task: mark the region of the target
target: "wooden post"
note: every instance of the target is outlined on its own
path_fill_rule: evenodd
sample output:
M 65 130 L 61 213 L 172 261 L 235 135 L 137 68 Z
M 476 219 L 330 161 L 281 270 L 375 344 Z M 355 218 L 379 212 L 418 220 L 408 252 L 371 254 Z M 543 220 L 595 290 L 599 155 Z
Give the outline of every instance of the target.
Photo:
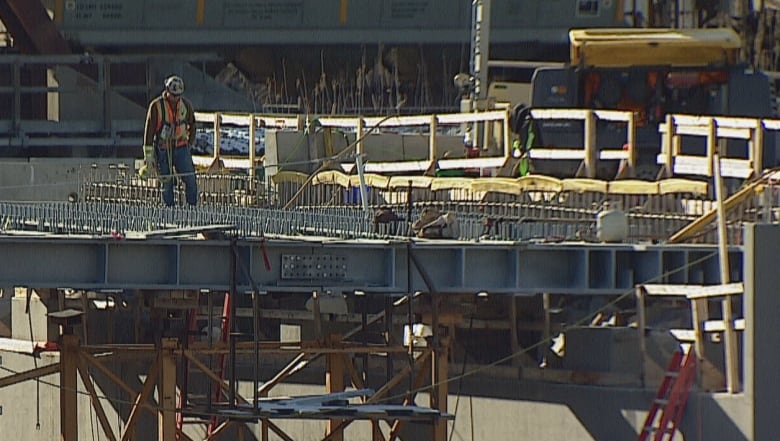
M 322 326 L 322 320 L 321 316 L 319 299 L 319 295 L 318 291 L 312 291 L 312 309 L 313 319 L 314 333 L 316 341 L 322 341 L 323 337 Z
M 364 130 L 364 121 L 362 117 L 357 118 L 356 131 L 356 155 L 362 155 L 364 152 L 364 148 L 362 139 Z
M 379 422 L 381 422 L 377 419 L 373 419 L 371 420 L 372 432 L 372 441 L 384 441 L 384 437 L 382 434 L 381 428 Z
M 343 359 L 339 353 L 332 353 L 326 355 L 327 361 L 326 384 L 326 393 L 331 393 L 342 392 L 345 388 Z M 331 435 L 334 431 L 338 432 L 331 436 L 331 441 L 343 441 L 343 428 L 339 427 L 342 421 L 339 419 L 329 419 L 326 425 L 326 435 Z
M 646 383 L 646 369 L 645 365 L 647 356 L 645 333 L 646 325 L 646 310 L 644 290 L 642 286 L 638 285 L 635 289 L 635 293 L 637 301 L 638 317 L 638 336 L 640 348 L 640 380 L 643 387 Z
M 269 441 L 269 420 L 266 418 L 264 418 L 259 420 L 260 426 L 260 441 Z M 266 398 L 268 395 L 268 390 L 263 391 L 259 390 L 257 395 L 262 398 Z
M 438 158 L 436 156 L 436 143 L 437 119 L 436 115 L 431 115 L 430 124 L 429 131 L 430 129 L 429 138 L 429 158 L 430 162 L 429 167 L 434 165 Z
M 585 128 L 584 132 L 585 164 L 585 174 L 587 178 L 596 178 L 597 164 L 596 159 L 598 156 L 596 141 L 596 136 L 597 130 L 595 113 L 591 110 L 587 110 L 585 113 Z
M 158 413 L 158 441 L 176 441 L 176 360 L 174 352 L 178 346 L 177 339 L 165 338 L 161 340 L 159 358 L 160 373 L 158 385 L 159 406 Z
M 724 328 L 725 369 L 726 377 L 726 388 L 729 393 L 735 393 L 739 391 L 739 383 L 737 349 L 737 340 L 733 324 L 732 301 L 731 296 L 725 296 L 721 302 Z M 719 152 L 713 155 L 713 162 L 716 196 L 716 201 L 718 209 L 718 227 L 719 249 L 721 281 L 723 285 L 730 283 L 730 269 L 728 255 L 728 238 L 726 228 L 726 214 L 723 203 L 724 197 L 724 192 L 720 169 L 721 165 Z
M 60 411 L 61 441 L 78 441 L 78 396 L 77 369 L 78 365 L 80 341 L 78 335 L 66 334 L 62 336 L 62 345 L 60 353 Z
M 714 118 L 708 118 L 708 133 L 706 141 L 706 145 L 707 165 L 708 176 L 714 176 L 713 165 L 715 161 L 714 156 L 716 153 L 718 148 L 717 145 L 717 127 L 716 122 Z M 720 162 L 718 161 L 718 166 L 720 166 Z M 720 174 L 720 171 L 717 172 Z
M 665 158 L 665 177 L 671 177 L 674 173 L 674 147 L 675 139 L 674 120 L 671 114 L 666 114 L 666 132 L 664 135 L 664 139 L 663 143 Z
M 255 114 L 249 114 L 249 165 L 250 189 L 254 191 L 255 166 L 256 152 L 256 144 L 255 140 L 256 126 L 256 118 Z
M 752 153 L 752 168 L 755 175 L 759 177 L 763 170 L 763 145 L 764 141 L 763 124 L 762 120 L 758 118 L 756 127 L 753 130 L 751 140 L 753 146 Z
M 694 345 L 697 355 L 697 365 L 700 370 L 703 365 L 704 367 L 704 340 L 703 323 L 707 316 L 707 311 L 706 298 L 691 299 L 691 306 L 694 337 L 695 338 Z
M 510 348 L 513 354 L 517 354 L 521 350 L 518 337 L 518 328 L 517 324 L 518 316 L 517 300 L 515 296 L 509 296 L 508 299 L 510 303 L 509 308 L 509 316 Z M 511 361 L 513 366 L 520 366 L 520 357 L 513 357 Z
M 448 408 L 448 355 L 449 338 L 440 339 L 441 343 L 435 350 L 435 354 L 432 358 L 432 389 L 430 395 L 430 402 L 431 408 L 438 410 L 442 413 L 446 413 Z M 433 441 L 447 441 L 447 420 L 443 418 L 439 418 L 433 421 Z
M 220 132 L 221 124 L 221 115 L 218 113 L 214 113 L 213 118 L 214 132 L 213 141 L 214 145 L 214 149 L 213 156 L 215 161 L 219 159 L 220 155 L 220 150 L 221 136 Z
M 509 160 L 512 156 L 512 145 L 510 127 L 510 111 L 506 110 L 504 115 L 503 122 L 502 132 L 503 142 L 502 140 L 503 155 L 506 160 Z
M 81 299 L 83 314 L 81 318 L 82 326 L 82 331 L 83 341 L 85 345 L 89 344 L 88 335 L 88 325 L 89 307 L 90 303 L 88 293 L 86 290 L 81 293 Z M 111 310 L 108 307 L 107 310 Z
M 541 358 L 542 358 L 542 362 L 546 367 L 546 363 L 548 355 L 550 338 L 551 338 L 551 314 L 550 293 L 543 293 L 542 295 L 544 315 L 543 342 L 548 342 L 540 346 Z
M 637 164 L 636 135 L 636 117 L 634 113 L 630 112 L 628 117 L 627 130 L 627 147 L 628 156 L 627 160 L 630 176 L 634 176 Z

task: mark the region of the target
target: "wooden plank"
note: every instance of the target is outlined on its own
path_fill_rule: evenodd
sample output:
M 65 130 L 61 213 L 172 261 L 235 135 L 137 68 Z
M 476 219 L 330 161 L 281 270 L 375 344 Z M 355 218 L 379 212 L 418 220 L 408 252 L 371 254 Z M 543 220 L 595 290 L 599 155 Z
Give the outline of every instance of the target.
M 431 120 L 431 115 L 405 115 L 403 116 L 395 116 L 391 118 L 381 117 L 367 117 L 363 119 L 365 126 L 369 128 L 376 126 L 383 128 L 388 127 L 427 126 Z
M 13 385 L 40 377 L 50 375 L 59 372 L 61 368 L 61 363 L 54 363 L 48 365 L 0 378 L 0 388 Z
M 235 225 L 227 224 L 216 224 L 212 225 L 190 227 L 174 228 L 162 230 L 157 230 L 143 233 L 144 238 L 154 238 L 175 236 L 182 235 L 188 235 L 200 233 L 217 232 L 217 231 L 222 232 L 237 228 Z
M 694 331 L 689 329 L 670 329 L 670 333 L 679 341 L 684 342 L 688 342 L 693 343 L 696 339 Z
M 344 117 L 340 118 L 336 117 L 319 117 L 318 120 L 320 124 L 324 127 L 344 128 L 349 129 L 354 129 L 359 125 L 358 117 Z
M 80 357 L 78 361 L 78 372 L 89 394 L 92 405 L 97 415 L 98 420 L 107 438 L 111 441 L 115 441 L 116 439 L 104 409 L 97 394 L 93 383 L 89 375 L 87 365 L 83 357 Z
M 594 113 L 598 119 L 607 121 L 622 122 L 629 122 L 632 116 L 632 112 L 628 111 L 612 110 L 594 110 Z
M 529 156 L 533 159 L 556 160 L 585 160 L 585 149 L 547 148 L 534 148 L 529 151 Z
M 135 424 L 141 409 L 155 385 L 159 369 L 159 362 L 156 360 L 146 378 L 141 392 L 133 402 L 132 409 L 125 423 L 125 428 L 120 441 L 127 441 L 135 429 Z
M 630 152 L 626 150 L 614 150 L 607 149 L 599 151 L 599 159 L 606 160 L 626 160 L 630 158 Z
M 425 159 L 427 160 L 411 161 L 374 162 L 367 162 L 364 166 L 364 171 L 367 173 L 388 173 L 411 172 L 422 172 L 428 169 L 431 164 L 431 160 Z M 350 172 L 355 165 L 352 163 L 346 163 L 341 165 L 345 172 Z
M 234 158 L 221 156 L 220 159 L 224 167 L 228 169 L 251 169 L 252 160 L 244 158 Z M 214 158 L 210 156 L 193 155 L 193 162 L 195 166 L 202 167 L 208 167 L 213 164 Z
M 438 165 L 440 169 L 451 169 L 474 168 L 495 168 L 502 167 L 507 160 L 504 156 L 500 157 L 484 157 L 470 158 L 448 159 L 442 159 L 438 160 Z
M 718 210 L 714 208 L 670 237 L 668 243 L 679 243 L 697 234 L 703 229 L 708 227 L 710 223 L 714 220 Z M 727 211 L 736 206 L 746 199 L 750 197 L 755 193 L 757 189 L 763 188 L 764 182 L 767 176 L 772 176 L 766 174 L 760 179 L 755 181 L 744 187 L 727 199 L 724 203 L 724 207 Z
M 703 322 L 703 328 L 704 332 L 723 332 L 726 330 L 725 321 L 723 320 L 708 320 Z M 745 327 L 745 318 L 739 318 L 732 321 L 732 325 L 734 330 L 744 331 Z
M 647 294 L 653 296 L 684 296 L 690 299 L 705 297 L 714 297 L 741 294 L 744 292 L 744 286 L 742 282 L 735 282 L 735 283 L 712 285 L 695 285 L 673 284 L 646 284 L 642 286 Z
M 269 420 L 264 420 L 268 426 L 271 431 L 272 431 L 284 441 L 296 441 L 288 435 L 280 428 Z
M 706 156 L 680 155 L 676 155 L 673 160 L 674 162 L 674 172 L 680 174 L 704 176 L 711 176 L 710 169 L 711 169 L 710 162 Z M 724 177 L 732 177 L 744 179 L 753 174 L 753 162 L 747 159 L 723 158 L 721 161 L 721 172 Z M 666 158 L 664 154 L 657 155 L 657 164 L 662 165 L 666 165 Z
M 305 366 L 308 362 L 306 353 L 300 353 L 271 379 L 263 384 L 258 390 L 259 396 L 267 396 L 268 392 L 275 386 L 291 375 L 295 372 L 301 369 L 301 365 Z
M 358 373 L 350 357 L 346 354 L 340 354 L 342 364 L 345 368 L 352 384 L 355 389 L 363 389 L 366 387 L 362 377 Z
M 717 126 L 716 133 L 717 138 L 724 138 L 750 140 L 751 136 L 751 132 L 750 128 L 732 128 Z M 701 136 L 703 137 L 708 135 L 709 131 L 708 126 L 688 125 L 682 125 L 678 124 L 675 129 L 675 134 L 680 135 Z
M 583 120 L 587 117 L 588 111 L 587 109 L 532 109 L 531 112 L 533 118 L 538 119 L 543 119 L 547 120 L 554 119 L 566 119 Z
M 185 357 L 207 376 L 219 386 L 224 392 L 229 392 L 229 386 L 227 382 L 214 372 L 210 369 L 203 363 L 194 356 L 193 352 L 189 350 L 185 350 L 183 353 Z M 248 401 L 239 395 L 235 394 L 238 401 L 248 405 Z
M 407 365 L 397 373 L 394 377 L 389 380 L 367 400 L 365 404 L 371 404 L 379 401 L 397 385 L 401 381 L 411 373 L 411 365 Z M 417 357 L 415 363 L 424 363 L 432 356 L 433 352 L 430 350 L 426 350 Z M 355 420 L 348 420 L 343 422 L 337 427 L 334 429 L 343 430 Z M 331 435 L 325 437 L 322 441 L 332 441 L 331 436 L 335 434 L 331 432 Z
M 408 406 L 413 405 L 417 391 L 419 391 L 428 378 L 428 377 L 422 373 L 425 371 L 431 372 L 432 361 L 434 357 L 433 356 L 428 358 L 419 364 L 415 364 L 415 374 L 412 389 L 402 402 L 403 406 Z M 393 424 L 388 439 L 395 440 L 405 421 L 397 420 Z M 428 400 L 433 401 L 435 392 L 432 390 Z M 440 441 L 438 438 L 431 441 Z M 434 376 L 430 376 L 431 380 L 433 380 Z
M 217 439 L 220 435 L 232 425 L 232 420 L 225 420 L 216 427 L 203 441 L 213 441 Z
M 506 111 L 490 111 L 486 112 L 477 112 L 461 113 L 443 114 L 435 115 L 439 124 L 456 124 L 473 122 L 492 121 L 503 121 L 506 115 Z

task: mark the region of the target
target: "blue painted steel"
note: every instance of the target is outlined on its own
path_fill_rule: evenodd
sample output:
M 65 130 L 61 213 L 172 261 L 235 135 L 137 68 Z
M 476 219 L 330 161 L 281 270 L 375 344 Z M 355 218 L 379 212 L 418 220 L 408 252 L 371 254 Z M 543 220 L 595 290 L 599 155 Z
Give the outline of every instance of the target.
M 713 284 L 720 282 L 716 245 L 644 245 L 561 243 L 557 244 L 481 243 L 418 240 L 413 242 L 412 249 L 434 286 L 427 287 L 418 271 L 413 269 L 411 290 L 462 293 L 485 291 L 496 294 L 534 294 L 544 292 L 564 294 L 604 295 L 625 293 L 640 283 Z M 26 286 L 42 288 L 111 289 L 198 289 L 227 290 L 230 282 L 230 242 L 221 240 L 171 239 L 121 240 L 46 236 L 42 237 L 1 236 L 0 255 L 5 256 L 0 271 L 0 286 Z M 407 291 L 406 243 L 402 241 L 311 239 L 239 240 L 238 290 L 249 293 L 253 288 L 270 292 L 309 292 L 314 289 L 340 291 L 362 290 L 369 294 L 402 293 Z M 319 257 L 345 265 L 346 276 L 318 276 L 315 271 L 306 271 L 304 278 L 297 278 L 282 264 L 298 254 L 310 262 Z M 742 281 L 743 253 L 741 247 L 731 247 L 732 281 Z M 265 271 L 264 256 L 268 258 L 272 270 Z

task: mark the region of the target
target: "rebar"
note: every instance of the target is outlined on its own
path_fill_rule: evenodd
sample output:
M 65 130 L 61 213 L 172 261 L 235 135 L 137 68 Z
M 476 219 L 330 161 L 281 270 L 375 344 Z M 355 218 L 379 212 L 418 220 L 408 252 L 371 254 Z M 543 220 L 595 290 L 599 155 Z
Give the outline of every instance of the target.
M 163 206 L 159 181 L 155 179 L 143 180 L 123 168 L 95 169 L 84 172 L 81 196 L 68 202 L 0 202 L 0 231 L 33 231 L 58 234 L 100 236 L 148 235 L 154 233 L 219 225 L 233 235 L 245 237 L 283 236 L 318 236 L 350 239 L 359 238 L 390 239 L 407 237 L 412 234 L 411 223 L 420 217 L 424 208 L 435 208 L 441 212 L 454 214 L 459 226 L 459 240 L 545 241 L 596 241 L 596 219 L 606 202 L 625 211 L 629 222 L 629 241 L 663 241 L 711 208 L 711 201 L 687 194 L 641 195 L 611 195 L 595 192 L 564 192 L 526 191 L 521 194 L 481 193 L 467 189 L 433 190 L 426 188 L 367 188 L 368 204 L 371 213 L 393 213 L 388 219 L 365 213 L 356 189 L 333 184 L 309 185 L 301 194 L 292 208 L 282 209 L 301 188 L 300 182 L 282 182 L 235 173 L 198 174 L 199 198 L 197 207 L 185 206 L 183 186 L 178 182 L 175 188 L 176 206 Z M 773 221 L 776 191 L 772 186 L 762 197 L 747 198 L 729 218 L 730 243 L 741 243 L 741 225 L 746 222 Z M 716 240 L 713 232 L 705 231 L 694 241 L 709 242 Z M 412 205 L 406 205 L 410 194 Z M 411 219 L 406 212 L 411 207 Z

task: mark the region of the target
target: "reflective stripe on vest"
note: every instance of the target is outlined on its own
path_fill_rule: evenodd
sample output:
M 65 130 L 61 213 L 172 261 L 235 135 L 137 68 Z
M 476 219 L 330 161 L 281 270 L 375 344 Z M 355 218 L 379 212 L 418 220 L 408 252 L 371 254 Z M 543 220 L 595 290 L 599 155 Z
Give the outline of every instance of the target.
M 162 149 L 172 146 L 181 147 L 188 145 L 189 131 L 189 126 L 187 122 L 187 107 L 184 103 L 183 98 L 179 100 L 175 110 L 166 99 L 162 98 L 156 101 L 158 119 L 156 133 Z M 170 133 L 163 133 L 165 124 L 170 126 Z

